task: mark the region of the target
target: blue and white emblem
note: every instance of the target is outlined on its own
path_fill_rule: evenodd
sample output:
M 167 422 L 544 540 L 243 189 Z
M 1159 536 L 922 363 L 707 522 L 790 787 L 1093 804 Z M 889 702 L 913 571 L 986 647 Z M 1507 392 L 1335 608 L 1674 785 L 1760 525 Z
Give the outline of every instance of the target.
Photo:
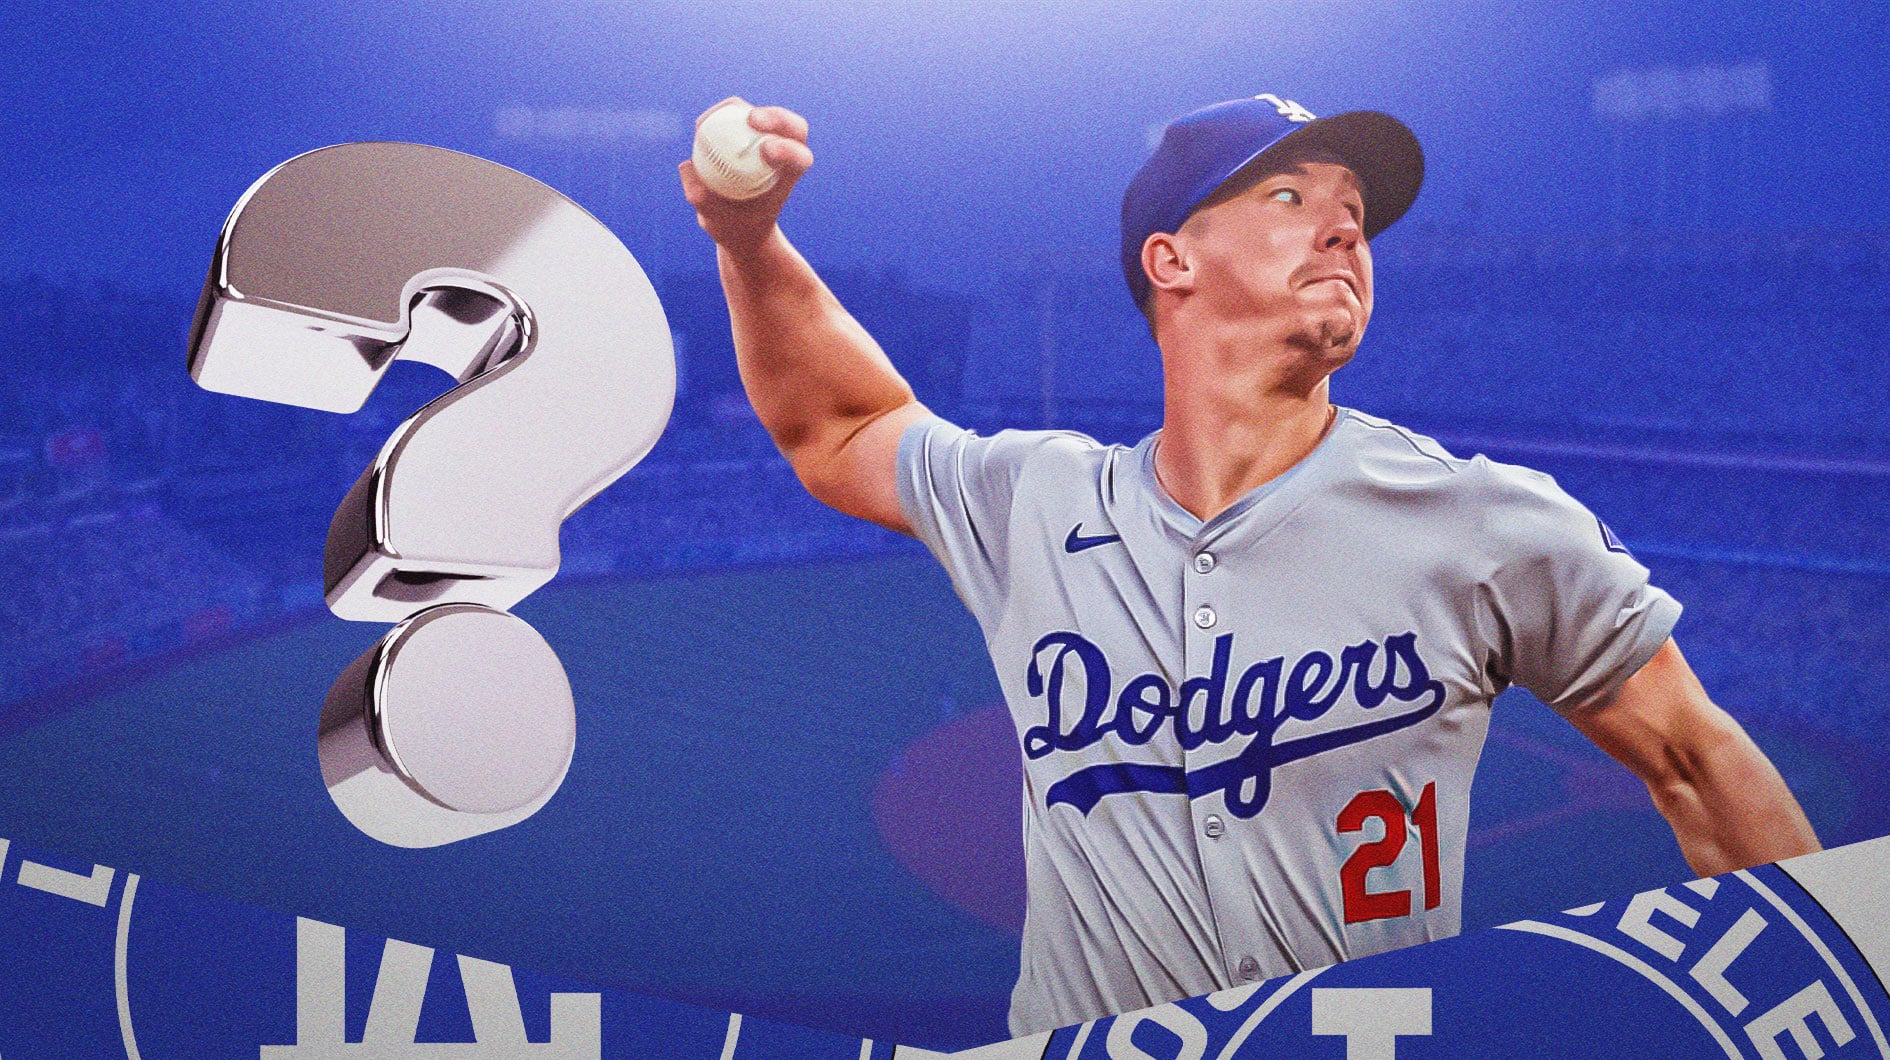
M 1264 93 L 1255 95 L 1255 99 L 1267 102 L 1273 105 L 1281 116 L 1295 122 L 1310 122 L 1316 120 L 1313 114 L 1294 101 L 1282 98 L 1270 93 Z

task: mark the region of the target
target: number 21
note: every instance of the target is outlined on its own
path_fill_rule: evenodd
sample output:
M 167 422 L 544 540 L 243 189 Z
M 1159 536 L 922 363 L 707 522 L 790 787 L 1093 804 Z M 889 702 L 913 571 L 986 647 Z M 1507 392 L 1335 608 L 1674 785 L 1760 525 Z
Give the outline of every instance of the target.
M 1391 865 L 1398 860 L 1407 840 L 1406 807 L 1388 790 L 1376 789 L 1358 793 L 1340 812 L 1335 826 L 1342 833 L 1359 832 L 1368 818 L 1377 818 L 1385 825 L 1382 839 L 1362 844 L 1343 863 L 1340 870 L 1346 924 L 1407 916 L 1412 911 L 1410 890 L 1373 892 L 1367 889 L 1367 873 L 1372 869 Z M 1434 909 L 1440 904 L 1440 877 L 1434 782 L 1426 785 L 1410 817 L 1418 827 L 1423 868 L 1424 909 Z

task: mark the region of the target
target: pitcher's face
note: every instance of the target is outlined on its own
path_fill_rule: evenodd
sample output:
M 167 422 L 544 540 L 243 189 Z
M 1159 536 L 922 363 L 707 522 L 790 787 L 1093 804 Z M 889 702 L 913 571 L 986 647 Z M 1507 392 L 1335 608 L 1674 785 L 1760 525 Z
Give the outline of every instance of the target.
M 1238 319 L 1256 316 L 1285 319 L 1293 342 L 1348 360 L 1363 334 L 1372 310 L 1372 272 L 1369 248 L 1363 234 L 1363 198 L 1356 175 L 1344 165 L 1308 161 L 1292 169 L 1266 177 L 1244 191 L 1198 210 L 1183 226 L 1197 268 L 1195 291 L 1218 315 Z

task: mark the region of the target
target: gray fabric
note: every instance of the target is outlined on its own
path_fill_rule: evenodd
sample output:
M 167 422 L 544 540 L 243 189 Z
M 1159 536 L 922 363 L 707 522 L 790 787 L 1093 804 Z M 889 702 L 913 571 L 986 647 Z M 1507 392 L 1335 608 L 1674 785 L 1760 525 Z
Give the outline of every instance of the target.
M 1008 431 L 984 438 L 932 417 L 907 429 L 898 460 L 900 499 L 917 535 L 941 562 L 983 631 L 1025 755 L 1024 844 L 1029 903 L 1010 1026 L 1017 1035 L 1045 1030 L 1457 933 L 1471 782 L 1494 696 L 1514 681 L 1562 711 L 1605 699 L 1664 643 L 1681 609 L 1630 555 L 1610 548 L 1599 520 L 1540 473 L 1479 458 L 1457 459 L 1431 440 L 1359 412 L 1341 409 L 1330 435 L 1298 466 L 1204 524 L 1169 498 L 1153 477 L 1153 435 L 1134 448 L 1101 445 L 1077 433 Z M 1408 839 L 1395 857 L 1367 870 L 1373 847 L 1400 816 Z M 1413 822 L 1429 807 L 1435 884 L 1426 885 L 1425 830 Z M 1355 892 L 1348 902 L 1341 879 L 1350 858 Z M 1387 914 L 1403 891 L 1409 912 Z

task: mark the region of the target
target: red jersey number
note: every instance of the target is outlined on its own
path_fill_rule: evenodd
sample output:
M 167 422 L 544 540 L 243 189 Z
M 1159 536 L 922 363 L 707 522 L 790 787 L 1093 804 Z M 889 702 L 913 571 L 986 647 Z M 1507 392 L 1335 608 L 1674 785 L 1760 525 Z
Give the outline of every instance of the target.
M 1360 832 L 1368 819 L 1377 818 L 1383 823 L 1383 838 L 1361 844 L 1341 866 L 1340 875 L 1346 924 L 1407 916 L 1412 912 L 1410 890 L 1369 891 L 1366 877 L 1371 869 L 1390 866 L 1399 859 L 1407 842 L 1407 810 L 1392 792 L 1379 788 L 1358 793 L 1341 811 L 1335 824 L 1340 833 Z M 1426 785 L 1416 806 L 1408 818 L 1418 826 L 1423 873 L 1424 909 L 1433 909 L 1440 903 L 1440 877 L 1434 782 Z

